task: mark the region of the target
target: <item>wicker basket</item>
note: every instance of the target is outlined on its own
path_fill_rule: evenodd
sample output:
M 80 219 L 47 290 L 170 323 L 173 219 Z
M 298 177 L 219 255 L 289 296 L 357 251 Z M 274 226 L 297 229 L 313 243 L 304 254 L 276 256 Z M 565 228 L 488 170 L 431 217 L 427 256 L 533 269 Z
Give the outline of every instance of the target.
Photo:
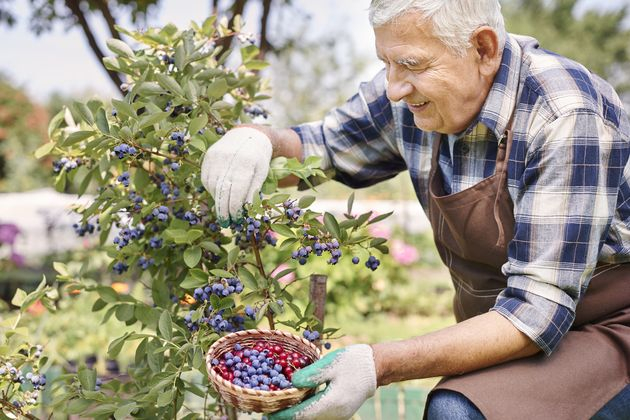
M 288 388 L 283 390 L 269 391 L 263 391 L 244 388 L 233 384 L 220 376 L 212 367 L 211 362 L 213 358 L 219 358 L 232 349 L 236 343 L 246 346 L 252 346 L 259 341 L 263 341 L 281 345 L 288 350 L 300 352 L 310 360 L 315 361 L 320 358 L 320 352 L 311 342 L 290 333 L 278 330 L 263 330 L 255 329 L 251 330 L 240 331 L 226 335 L 214 343 L 209 350 L 206 357 L 206 363 L 210 381 L 216 390 L 227 403 L 242 411 L 248 412 L 271 413 L 298 403 L 315 390 L 308 388 Z

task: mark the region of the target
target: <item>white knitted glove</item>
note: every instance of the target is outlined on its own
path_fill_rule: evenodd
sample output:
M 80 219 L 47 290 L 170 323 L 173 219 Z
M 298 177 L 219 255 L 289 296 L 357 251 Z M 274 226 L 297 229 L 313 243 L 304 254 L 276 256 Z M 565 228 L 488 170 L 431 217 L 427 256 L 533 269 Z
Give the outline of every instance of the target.
M 301 420 L 306 419 L 339 420 L 349 419 L 369 397 L 373 396 L 376 389 L 376 373 L 372 350 L 369 345 L 360 344 L 346 347 L 328 354 L 318 361 L 306 367 L 295 372 L 292 377 L 293 385 L 299 388 L 313 388 L 323 383 L 327 383 L 326 388 L 299 404 L 268 416 L 268 420 Z
M 230 218 L 236 219 L 241 217 L 242 206 L 247 202 L 251 202 L 254 194 L 259 192 L 268 174 L 272 155 L 272 147 L 271 142 L 267 135 L 256 129 L 247 127 L 238 127 L 229 131 L 206 151 L 201 168 L 201 181 L 205 188 L 214 197 L 216 213 L 220 222 L 225 223 L 229 222 Z

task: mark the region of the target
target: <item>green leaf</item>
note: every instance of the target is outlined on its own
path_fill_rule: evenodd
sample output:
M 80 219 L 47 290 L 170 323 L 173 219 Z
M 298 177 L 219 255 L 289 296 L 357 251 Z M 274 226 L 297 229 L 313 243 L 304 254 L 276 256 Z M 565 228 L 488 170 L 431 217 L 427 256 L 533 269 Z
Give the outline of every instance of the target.
M 113 303 L 119 301 L 119 296 L 117 292 L 112 288 L 108 286 L 99 286 L 95 289 L 99 295 L 101 299 L 108 303 Z
M 180 287 L 184 289 L 193 289 L 195 288 L 204 286 L 208 284 L 207 280 L 203 280 L 190 275 L 185 278 L 185 280 L 180 283 Z
M 258 285 L 255 278 L 253 274 L 245 268 L 241 267 L 238 271 L 239 277 L 240 279 L 247 288 L 253 291 L 258 290 Z
M 387 239 L 383 238 L 375 238 L 370 241 L 370 247 L 376 247 L 387 242 Z
M 156 82 L 142 82 L 136 89 L 137 93 L 143 96 L 151 96 L 162 95 L 168 93 Z
M 212 269 L 214 270 L 210 270 L 210 273 L 215 276 L 217 277 L 224 278 L 230 278 L 234 277 L 234 275 L 228 271 L 220 269 Z
M 137 409 L 137 404 L 136 402 L 132 402 L 118 407 L 114 413 L 114 418 L 117 420 L 128 418 L 133 411 Z
M 134 318 L 134 312 L 135 308 L 134 305 L 130 304 L 121 304 L 117 306 L 115 314 L 116 317 L 119 321 L 124 322 L 128 321 Z
M 206 95 L 210 98 L 216 99 L 220 99 L 227 93 L 228 89 L 228 85 L 225 79 L 221 78 L 209 84 L 206 91 Z
M 99 299 L 96 300 L 92 306 L 91 311 L 93 312 L 97 312 L 101 310 L 107 306 L 107 302 L 106 302 L 99 298 Z
M 98 128 L 102 133 L 109 134 L 109 126 L 105 111 L 103 108 L 99 108 L 96 113 L 96 124 Z
M 216 243 L 208 241 L 204 241 L 199 244 L 201 247 L 211 252 L 216 255 L 220 255 L 221 253 L 221 249 Z
M 155 304 L 160 307 L 164 308 L 169 306 L 171 302 L 168 287 L 162 279 L 158 279 L 154 278 L 151 288 L 152 290 L 152 297 Z
M 64 116 L 66 109 L 65 107 L 59 111 L 50 121 L 48 126 L 48 130 L 47 134 L 49 139 L 52 139 L 53 135 L 53 134 L 59 127 L 64 119 Z
M 72 107 L 82 120 L 89 124 L 89 125 L 93 125 L 94 123 L 94 118 L 92 113 L 86 104 L 77 101 L 73 102 Z
M 352 210 L 355 197 L 355 193 L 353 192 L 352 192 L 349 197 L 347 203 L 347 214 L 350 215 L 352 214 Z
M 14 297 L 12 298 L 11 303 L 15 306 L 20 307 L 23 303 L 27 297 L 27 293 L 23 290 L 19 288 L 18 288 L 15 293 Z
M 238 258 L 240 251 L 241 250 L 237 247 L 233 247 L 228 253 L 227 262 L 227 266 L 228 268 L 232 268 L 236 262 Z
M 259 51 L 258 47 L 254 45 L 247 45 L 249 46 L 242 47 L 240 50 L 242 62 L 245 63 L 251 60 L 258 55 Z
M 148 184 L 149 186 L 150 180 L 151 182 L 150 176 L 148 172 L 142 168 L 137 168 L 134 175 L 134 184 L 135 186 L 137 191 L 143 191 Z
M 324 215 L 324 224 L 326 228 L 334 237 L 339 238 L 341 237 L 341 234 L 338 222 L 337 221 L 333 215 L 327 212 Z
M 110 358 L 115 359 L 118 355 L 122 349 L 123 345 L 124 345 L 126 340 L 131 333 L 127 332 L 122 336 L 113 340 L 109 345 L 108 348 L 107 352 Z M 109 308 L 112 309 L 114 308 Z
M 164 74 L 158 73 L 156 75 L 156 79 L 159 85 L 165 89 L 175 94 L 184 97 L 184 91 L 178 83 L 173 77 Z
M 96 370 L 92 369 L 84 368 L 80 368 L 78 372 L 78 378 L 81 385 L 85 390 L 91 391 L 95 391 L 96 379 L 97 375 L 96 374 Z
M 197 117 L 191 121 L 189 127 L 188 131 L 191 136 L 197 133 L 200 129 L 205 127 L 208 123 L 208 119 L 207 115 L 203 114 L 203 115 Z
M 114 99 L 112 99 L 112 103 L 119 115 L 121 115 L 125 116 L 129 118 L 136 119 L 137 117 L 136 113 L 133 107 L 128 103 L 127 102 Z
M 269 63 L 261 60 L 251 60 L 245 64 L 245 68 L 249 69 L 250 70 L 261 70 L 269 66 Z
M 307 195 L 300 198 L 298 202 L 298 206 L 302 209 L 308 208 L 311 205 L 315 202 L 316 198 L 316 197 Z
M 106 41 L 106 44 L 109 50 L 120 56 L 131 58 L 135 57 L 134 51 L 124 42 L 117 39 L 111 38 Z
M 47 142 L 41 146 L 34 152 L 34 156 L 36 159 L 40 159 L 45 156 L 46 156 L 53 150 L 56 145 L 56 143 L 52 142 Z
M 203 236 L 203 231 L 196 229 L 192 229 L 187 232 L 186 237 L 186 241 L 189 245 L 193 243 L 198 239 Z
M 168 340 L 172 340 L 172 328 L 173 328 L 171 316 L 169 312 L 165 310 L 160 316 L 158 327 L 161 334 L 164 338 Z
M 190 248 L 186 249 L 183 256 L 185 264 L 190 268 L 195 267 L 201 259 L 202 253 L 201 247 L 195 246 Z
M 147 115 L 143 115 L 139 121 L 138 126 L 140 130 L 158 123 L 166 119 L 170 114 L 169 112 L 160 112 L 156 113 Z
M 275 232 L 285 237 L 291 238 L 295 238 L 296 236 L 292 229 L 285 225 L 279 224 L 271 224 L 271 229 Z
M 372 219 L 368 222 L 368 225 L 375 223 L 376 223 L 385 219 L 393 214 L 393 211 L 391 212 L 377 216 Z
M 157 405 L 158 407 L 162 407 L 170 404 L 173 400 L 173 396 L 174 392 L 172 388 L 160 394 L 157 399 Z
M 67 147 L 75 144 L 95 135 L 97 133 L 93 131 L 77 131 L 68 135 L 62 143 L 62 147 Z
M 68 414 L 77 414 L 81 413 L 87 409 L 92 403 L 92 401 L 85 399 L 80 398 L 76 398 L 71 400 L 66 406 L 64 411 Z

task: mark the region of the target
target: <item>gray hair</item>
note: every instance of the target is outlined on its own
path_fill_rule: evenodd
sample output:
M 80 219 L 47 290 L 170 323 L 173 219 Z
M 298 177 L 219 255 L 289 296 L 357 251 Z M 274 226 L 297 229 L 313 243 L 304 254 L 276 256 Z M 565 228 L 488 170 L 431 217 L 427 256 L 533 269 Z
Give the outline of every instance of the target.
M 434 34 L 446 46 L 459 56 L 463 56 L 466 50 L 471 47 L 470 38 L 475 30 L 484 25 L 489 26 L 495 30 L 498 37 L 500 49 L 503 49 L 507 35 L 500 5 L 498 0 L 372 0 L 369 11 L 370 24 L 375 28 L 389 23 L 409 11 L 417 11 L 432 24 Z

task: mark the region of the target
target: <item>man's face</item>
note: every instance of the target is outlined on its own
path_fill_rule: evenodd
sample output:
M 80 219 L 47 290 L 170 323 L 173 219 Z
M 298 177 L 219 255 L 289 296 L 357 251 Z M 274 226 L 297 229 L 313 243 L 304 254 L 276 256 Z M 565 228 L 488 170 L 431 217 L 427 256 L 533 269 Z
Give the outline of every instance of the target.
M 457 57 L 433 35 L 431 24 L 421 24 L 420 15 L 414 12 L 409 12 L 390 23 L 374 29 L 377 55 L 386 65 L 388 82 L 387 93 L 388 98 L 393 101 L 405 101 L 413 114 L 415 125 L 425 131 L 433 131 L 449 134 L 458 133 L 466 129 L 479 112 L 486 98 L 491 82 L 480 73 L 479 56 L 474 46 L 468 49 L 465 56 Z

